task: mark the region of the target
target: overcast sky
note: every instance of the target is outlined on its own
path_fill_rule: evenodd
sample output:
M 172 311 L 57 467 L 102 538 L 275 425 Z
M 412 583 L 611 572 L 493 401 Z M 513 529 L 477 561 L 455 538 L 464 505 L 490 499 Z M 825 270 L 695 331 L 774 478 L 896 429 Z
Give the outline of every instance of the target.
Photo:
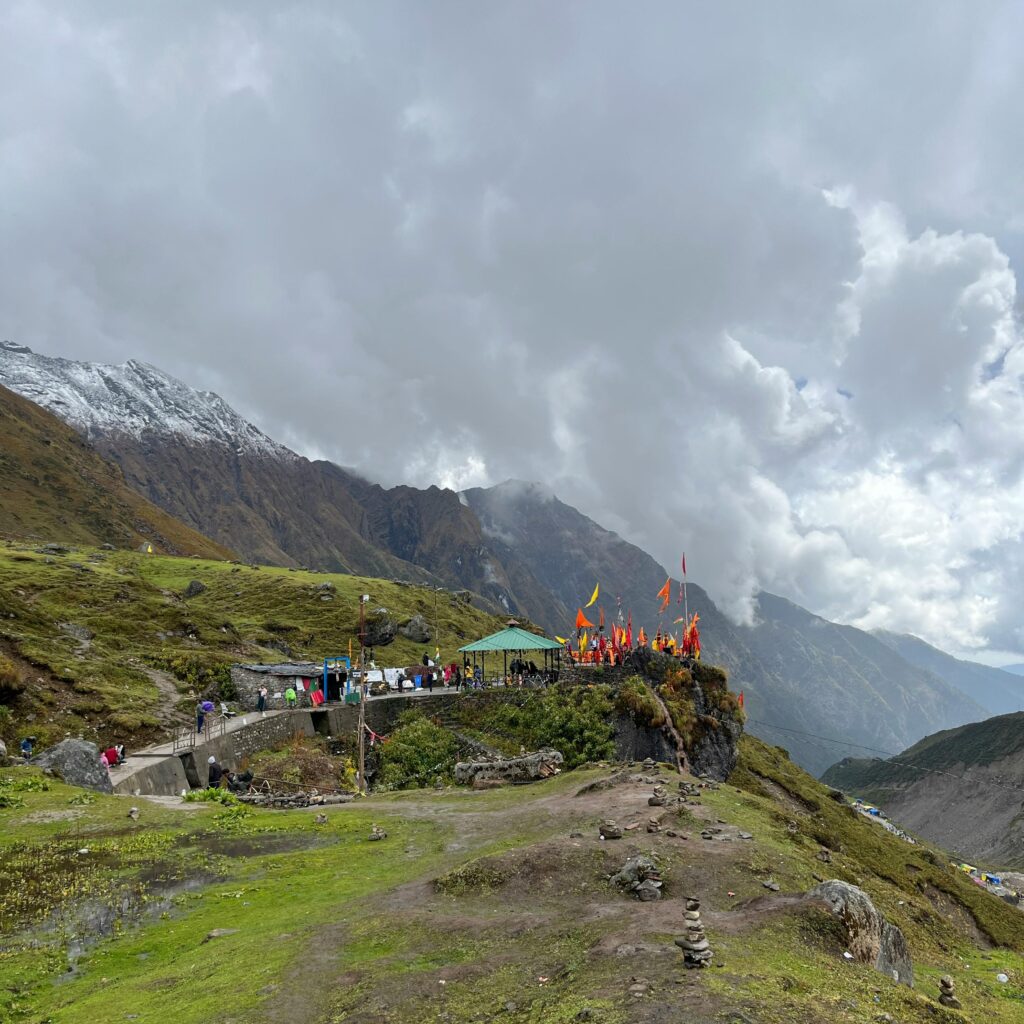
M 1024 338 L 1017 314 L 1017 274 L 1024 263 L 1023 5 L 1010 3 L 506 3 L 442 0 L 401 3 L 14 3 L 0 10 L 0 335 L 49 354 L 101 361 L 145 360 L 224 397 L 276 439 L 384 481 L 464 487 L 515 478 L 542 480 L 568 501 L 676 568 L 685 547 L 690 573 L 736 616 L 750 615 L 752 593 L 764 586 L 833 619 L 906 631 L 989 660 L 1024 649 Z

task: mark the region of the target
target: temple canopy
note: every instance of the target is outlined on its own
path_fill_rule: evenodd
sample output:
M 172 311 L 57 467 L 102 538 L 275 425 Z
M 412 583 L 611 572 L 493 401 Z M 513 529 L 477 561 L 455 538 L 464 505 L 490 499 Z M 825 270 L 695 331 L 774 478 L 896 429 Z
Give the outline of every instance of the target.
M 460 652 L 471 653 L 534 651 L 538 650 L 562 650 L 562 645 L 558 642 L 517 627 L 509 627 L 460 648 Z

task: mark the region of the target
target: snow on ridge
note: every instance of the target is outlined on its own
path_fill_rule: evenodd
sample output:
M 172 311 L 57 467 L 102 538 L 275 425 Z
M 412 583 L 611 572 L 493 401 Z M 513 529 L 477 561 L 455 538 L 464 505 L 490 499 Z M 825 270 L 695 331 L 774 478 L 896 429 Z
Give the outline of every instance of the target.
M 218 394 L 192 388 L 154 366 L 132 359 L 121 365 L 97 364 L 41 355 L 9 341 L 0 341 L 0 384 L 47 409 L 90 438 L 119 433 L 141 438 L 154 435 L 231 446 L 240 454 L 256 454 L 295 458 L 294 452 L 277 443 L 239 415 Z

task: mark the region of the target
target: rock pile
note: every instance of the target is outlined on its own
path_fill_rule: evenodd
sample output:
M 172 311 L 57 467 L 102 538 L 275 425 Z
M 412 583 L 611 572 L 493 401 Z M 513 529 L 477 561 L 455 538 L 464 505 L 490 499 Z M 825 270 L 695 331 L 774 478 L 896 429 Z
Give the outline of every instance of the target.
M 700 968 L 707 967 L 710 963 L 713 955 L 707 939 L 700 915 L 700 900 L 691 897 L 686 900 L 685 921 L 686 934 L 675 939 L 675 944 L 683 950 L 685 968 Z
M 643 855 L 638 855 L 627 860 L 621 869 L 609 879 L 617 886 L 632 893 L 641 901 L 655 901 L 661 898 L 662 881 L 660 872 L 653 860 Z
M 267 791 L 262 792 L 237 794 L 237 798 L 240 802 L 256 806 L 280 809 L 290 809 L 324 805 L 339 804 L 354 801 L 354 795 L 345 793 L 322 794 L 299 791 L 288 793 L 278 793 Z
M 371 831 L 369 837 L 368 836 L 369 841 L 379 841 L 387 838 L 387 832 L 377 824 L 373 823 L 371 826 Z
M 614 820 L 607 820 L 599 826 L 599 833 L 601 838 L 606 840 L 617 839 L 622 839 L 623 829 Z
M 944 1006 L 955 1009 L 962 1009 L 961 1004 L 954 991 L 954 983 L 952 978 L 947 975 L 940 978 L 940 989 L 939 1002 Z
M 663 785 L 656 785 L 651 796 L 648 799 L 648 806 L 666 806 L 667 800 L 667 791 Z
M 647 832 L 653 834 L 661 832 L 661 823 L 659 818 L 653 817 L 648 819 Z

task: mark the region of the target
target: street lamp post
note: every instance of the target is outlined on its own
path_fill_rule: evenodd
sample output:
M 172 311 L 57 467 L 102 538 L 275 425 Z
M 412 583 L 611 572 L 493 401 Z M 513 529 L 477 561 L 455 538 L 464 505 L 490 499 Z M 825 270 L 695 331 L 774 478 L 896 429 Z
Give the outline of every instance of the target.
M 365 650 L 366 633 L 365 628 L 365 607 L 369 599 L 368 593 L 360 596 L 360 654 L 359 667 L 360 671 L 359 682 L 358 751 L 358 775 L 360 791 L 366 793 L 365 766 L 365 699 L 366 695 Z

